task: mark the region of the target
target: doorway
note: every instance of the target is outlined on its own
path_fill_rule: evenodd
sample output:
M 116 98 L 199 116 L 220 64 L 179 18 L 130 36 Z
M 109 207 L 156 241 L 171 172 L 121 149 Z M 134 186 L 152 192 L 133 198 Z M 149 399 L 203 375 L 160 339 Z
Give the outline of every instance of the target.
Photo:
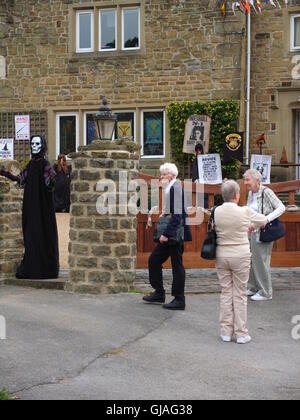
M 295 133 L 296 131 L 295 141 L 296 145 L 295 156 L 296 156 L 295 161 L 296 164 L 300 165 L 300 111 L 297 111 L 296 116 L 296 128 Z M 300 180 L 300 166 L 296 167 L 296 179 L 299 180 Z

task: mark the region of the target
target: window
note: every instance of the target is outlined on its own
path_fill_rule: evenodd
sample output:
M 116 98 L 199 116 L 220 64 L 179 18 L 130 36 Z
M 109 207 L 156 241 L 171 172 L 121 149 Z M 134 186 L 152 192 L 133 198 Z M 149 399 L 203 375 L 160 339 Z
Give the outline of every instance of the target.
M 117 116 L 117 121 L 115 133 L 115 138 L 117 139 L 121 139 L 121 138 L 130 140 L 134 141 L 136 140 L 135 129 L 135 113 L 133 112 L 115 112 Z
M 159 110 L 159 111 L 154 110 L 152 111 L 142 111 L 142 131 L 141 135 L 142 141 L 142 158 L 165 158 L 165 115 L 164 111 Z
M 81 11 L 77 12 L 76 21 L 76 51 L 80 53 L 90 52 L 94 52 L 94 15 L 93 11 Z
M 123 32 L 122 41 L 122 49 L 140 49 L 140 8 L 124 8 L 122 11 L 123 16 L 122 17 L 122 28 Z
M 78 143 L 78 114 L 59 114 L 57 116 L 56 131 L 57 129 L 56 142 L 56 152 L 57 156 L 60 154 L 65 154 L 66 156 L 70 153 L 77 151 Z
M 100 51 L 112 51 L 116 50 L 117 46 L 117 38 L 116 34 L 117 24 L 117 10 L 101 10 L 99 13 L 99 28 L 100 37 L 99 41 Z
M 93 116 L 97 113 L 95 112 L 94 114 L 90 113 L 86 113 L 85 116 L 84 123 L 85 139 L 84 144 L 87 145 L 91 144 L 94 140 L 98 140 L 99 138 L 97 126 L 93 118 Z
M 296 51 L 300 50 L 300 14 L 296 15 L 292 15 L 291 18 L 291 49 L 292 51 Z

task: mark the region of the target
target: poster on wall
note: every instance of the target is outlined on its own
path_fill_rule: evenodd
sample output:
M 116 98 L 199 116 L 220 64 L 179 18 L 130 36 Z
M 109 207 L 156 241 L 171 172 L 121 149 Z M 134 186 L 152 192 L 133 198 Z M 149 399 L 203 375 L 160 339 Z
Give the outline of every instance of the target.
M 14 139 L 0 139 L 0 160 L 14 160 Z
M 117 117 L 117 122 L 116 127 L 115 138 L 118 139 L 130 140 L 134 141 L 134 113 L 130 112 L 126 112 L 124 113 L 116 113 Z
M 164 156 L 164 116 L 163 112 L 144 112 L 144 135 L 143 156 Z
M 250 168 L 256 170 L 261 173 L 262 177 L 262 183 L 265 184 L 270 184 L 271 182 L 271 174 L 272 156 L 264 155 L 252 155 Z
M 16 115 L 15 118 L 15 136 L 16 140 L 29 140 L 30 138 L 30 116 L 28 115 Z
M 198 161 L 199 181 L 202 184 L 208 184 L 212 185 L 221 184 L 223 180 L 222 177 L 222 172 L 221 159 L 219 154 L 208 154 L 204 155 L 200 155 L 197 157 Z
M 183 149 L 183 153 L 191 154 L 195 154 L 195 146 L 200 143 L 203 147 L 205 154 L 209 153 L 210 132 L 211 122 L 211 118 L 205 115 L 192 115 L 187 121 L 185 131 L 184 145 Z

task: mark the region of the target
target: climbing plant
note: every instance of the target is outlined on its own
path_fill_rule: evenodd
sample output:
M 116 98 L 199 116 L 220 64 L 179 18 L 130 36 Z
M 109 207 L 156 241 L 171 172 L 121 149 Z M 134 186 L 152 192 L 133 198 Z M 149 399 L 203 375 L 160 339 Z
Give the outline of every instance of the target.
M 173 102 L 168 105 L 167 111 L 170 127 L 170 134 L 171 148 L 173 160 L 181 170 L 183 166 L 188 164 L 188 155 L 182 152 L 183 148 L 185 129 L 186 123 L 189 117 L 193 115 L 208 115 L 212 119 L 210 139 L 210 153 L 219 153 L 223 160 L 223 146 L 226 135 L 237 130 L 237 123 L 239 112 L 239 105 L 237 101 L 231 100 L 218 100 L 206 102 L 201 101 L 187 102 Z M 229 164 L 222 164 L 223 176 L 225 178 L 237 179 L 239 176 L 239 165 L 238 161 L 234 159 Z M 192 160 L 196 158 L 193 155 Z

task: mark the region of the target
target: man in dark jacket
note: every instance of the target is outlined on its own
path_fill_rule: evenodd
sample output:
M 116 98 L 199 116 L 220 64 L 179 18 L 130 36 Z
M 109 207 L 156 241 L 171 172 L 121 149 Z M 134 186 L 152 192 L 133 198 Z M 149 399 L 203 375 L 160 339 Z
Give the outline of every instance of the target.
M 149 273 L 150 283 L 155 291 L 149 296 L 142 298 L 149 303 L 165 303 L 165 290 L 163 284 L 163 273 L 162 268 L 164 263 L 171 257 L 173 275 L 172 294 L 175 298 L 171 303 L 163 305 L 164 309 L 175 310 L 185 310 L 185 270 L 183 264 L 184 241 L 192 241 L 191 230 L 187 220 L 187 214 L 184 203 L 184 193 L 180 181 L 177 181 L 178 171 L 175 165 L 167 163 L 160 168 L 162 181 L 168 184 L 165 190 L 165 203 L 164 216 L 168 215 L 170 220 L 165 230 L 161 236 L 158 244 L 149 259 Z M 184 226 L 184 237 L 177 242 L 173 243 L 170 239 L 175 237 L 179 226 Z

